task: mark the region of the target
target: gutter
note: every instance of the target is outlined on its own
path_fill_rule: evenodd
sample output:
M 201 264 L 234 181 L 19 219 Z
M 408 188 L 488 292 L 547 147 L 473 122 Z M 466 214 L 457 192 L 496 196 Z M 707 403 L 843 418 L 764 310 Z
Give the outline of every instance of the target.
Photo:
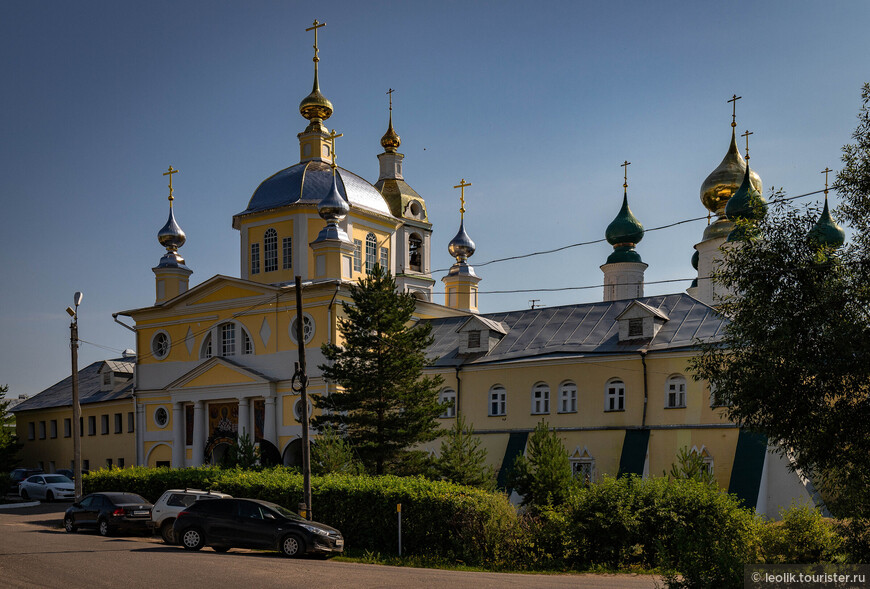
M 648 400 L 648 389 L 647 366 L 646 362 L 647 350 L 640 350 L 639 352 L 643 367 L 643 390 L 644 394 L 643 407 L 642 420 L 641 427 L 642 429 L 646 428 L 646 419 Z

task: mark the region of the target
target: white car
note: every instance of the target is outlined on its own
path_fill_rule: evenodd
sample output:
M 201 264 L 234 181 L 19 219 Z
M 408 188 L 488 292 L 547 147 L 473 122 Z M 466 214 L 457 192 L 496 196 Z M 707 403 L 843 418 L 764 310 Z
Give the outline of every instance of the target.
M 40 474 L 33 475 L 21 482 L 19 486 L 19 493 L 22 498 L 26 500 L 31 499 L 39 499 L 50 502 L 56 499 L 75 499 L 75 489 L 74 482 L 66 476 L 55 474 Z
M 233 497 L 230 495 L 214 491 L 206 491 L 194 489 L 172 489 L 166 491 L 154 504 L 152 511 L 152 520 L 151 525 L 154 529 L 159 530 L 164 541 L 168 544 L 175 544 L 176 540 L 173 531 L 173 526 L 177 514 L 197 501 Z

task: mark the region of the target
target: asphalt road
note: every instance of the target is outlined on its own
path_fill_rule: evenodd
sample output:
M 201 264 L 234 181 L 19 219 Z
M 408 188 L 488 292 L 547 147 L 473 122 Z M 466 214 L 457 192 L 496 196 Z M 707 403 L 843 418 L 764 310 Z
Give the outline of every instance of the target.
M 234 549 L 223 555 L 206 548 L 196 553 L 163 544 L 157 537 L 101 537 L 93 532 L 66 533 L 61 526 L 61 516 L 67 504 L 44 504 L 33 507 L 0 510 L 0 587 L 19 588 L 39 587 L 72 589 L 115 588 L 131 589 L 188 586 L 215 588 L 354 588 L 472 588 L 476 589 L 535 588 L 654 588 L 657 582 L 649 576 L 617 575 L 537 575 L 448 571 L 361 564 L 309 559 L 288 559 L 276 553 Z

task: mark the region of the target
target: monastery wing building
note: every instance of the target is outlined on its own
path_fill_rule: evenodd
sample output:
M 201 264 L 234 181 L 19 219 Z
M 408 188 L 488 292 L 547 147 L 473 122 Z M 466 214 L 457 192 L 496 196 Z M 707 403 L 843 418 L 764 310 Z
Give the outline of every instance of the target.
M 716 219 L 707 226 L 691 260 L 699 276 L 686 293 L 644 297 L 645 264 L 636 248 L 645 231 L 630 209 L 626 174 L 622 206 L 604 234 L 614 249 L 601 267 L 604 278 L 603 301 L 549 308 L 479 314 L 478 286 L 481 279 L 469 263 L 476 247 L 464 225 L 464 191 L 459 228 L 447 251 L 456 260 L 443 278 L 444 304 L 435 302 L 430 260 L 432 228 L 424 199 L 405 181 L 400 138 L 393 127 L 392 104 L 375 184 L 336 164 L 336 133 L 325 126 L 334 108 L 320 90 L 316 39 L 313 88 L 298 107 L 306 125 L 299 135 L 299 160 L 262 181 L 231 224 L 239 231 L 240 265 L 238 277 L 217 275 L 190 287 L 191 269 L 179 252 L 186 238 L 174 214 L 170 171 L 169 217 L 157 237 L 165 251 L 155 268 L 155 304 L 118 313 L 134 321 L 137 345 L 133 386 L 117 381 L 119 410 L 105 405 L 132 447 L 127 464 L 180 467 L 214 463 L 245 433 L 260 446 L 264 462 L 291 465 L 301 464 L 301 400 L 292 383 L 298 354 L 295 276 L 302 277 L 303 337 L 308 356 L 310 394 L 329 395 L 335 385 L 324 380 L 316 367 L 324 362 L 319 346 L 340 341 L 337 327 L 341 303 L 350 301 L 348 287 L 378 264 L 393 272 L 399 288 L 417 297 L 416 318 L 432 322 L 435 341 L 428 353 L 436 359 L 426 371 L 444 376 L 442 423 L 447 430 L 461 413 L 480 437 L 503 487 L 514 458 L 525 451 L 528 435 L 542 418 L 558 431 L 568 450 L 576 476 L 589 480 L 618 474 L 662 475 L 684 448 L 700 455 L 722 488 L 734 492 L 761 512 L 773 515 L 794 498 L 814 496 L 811 484 L 788 472 L 784 461 L 768 449 L 766 439 L 730 424 L 705 383 L 693 381 L 687 365 L 702 341 L 716 341 L 726 325 L 714 306 L 720 294 L 709 277 L 739 218 L 751 219 L 761 192 L 761 181 L 738 150 L 734 129 L 724 160 L 701 185 L 701 201 Z M 62 420 L 71 407 L 55 392 L 60 383 L 17 408 L 18 433 L 26 443 L 26 459 L 48 468 L 70 464 L 72 443 L 48 445 L 40 436 L 47 420 Z M 83 447 L 90 469 L 112 464 L 113 449 L 97 444 Z M 113 368 L 100 365 L 85 370 L 109 373 Z

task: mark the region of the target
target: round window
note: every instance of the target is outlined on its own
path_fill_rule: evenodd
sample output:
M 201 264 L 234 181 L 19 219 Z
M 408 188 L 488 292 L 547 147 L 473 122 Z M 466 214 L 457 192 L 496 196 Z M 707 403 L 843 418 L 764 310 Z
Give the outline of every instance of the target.
M 294 403 L 294 407 L 293 409 L 295 418 L 300 423 L 302 419 L 302 402 L 301 398 Z M 309 419 L 312 417 L 312 406 L 310 400 L 307 404 L 308 415 Z
M 168 412 L 166 408 L 161 406 L 156 409 L 153 416 L 155 424 L 159 427 L 163 429 L 167 425 L 169 420 L 169 416 Z
M 315 331 L 315 324 L 313 318 L 307 314 L 303 314 L 303 325 L 302 327 L 304 343 L 309 343 L 313 338 Z M 289 334 L 294 343 L 298 343 L 297 338 L 297 331 L 298 319 L 294 318 L 291 322 L 289 329 L 290 333 Z
M 170 348 L 170 339 L 167 333 L 161 330 L 154 335 L 151 342 L 151 347 L 154 357 L 159 360 L 164 358 L 168 355 Z

